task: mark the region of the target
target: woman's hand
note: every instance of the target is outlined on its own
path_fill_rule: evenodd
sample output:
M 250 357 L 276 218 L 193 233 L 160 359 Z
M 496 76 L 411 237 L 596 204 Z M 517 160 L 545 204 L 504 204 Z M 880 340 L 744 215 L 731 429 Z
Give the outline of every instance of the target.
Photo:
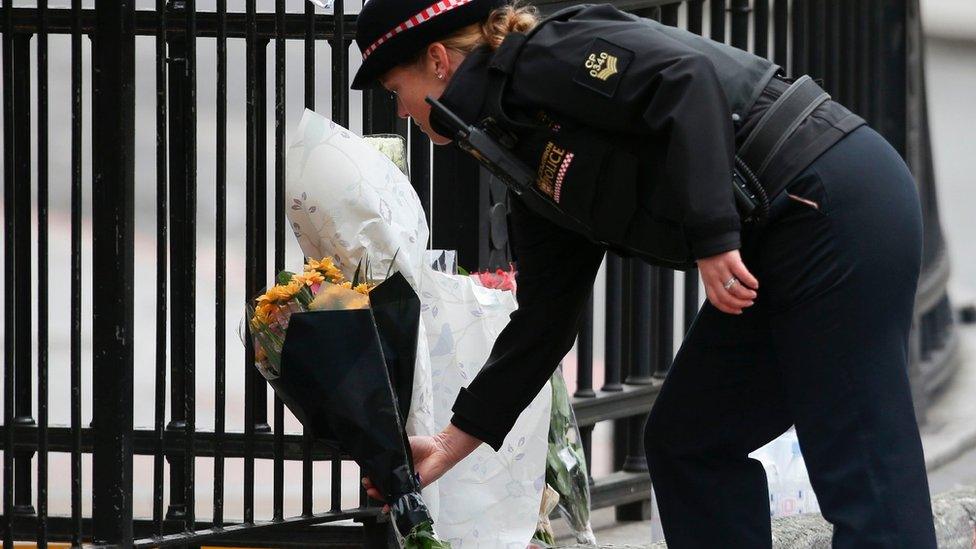
M 409 439 L 414 462 L 415 470 L 420 478 L 422 487 L 430 485 L 481 445 L 481 440 L 464 432 L 450 423 L 445 430 L 433 436 L 416 436 Z M 384 501 L 384 497 L 368 478 L 363 478 L 362 482 L 370 497 L 377 500 Z M 383 512 L 389 511 L 387 505 Z
M 697 260 L 698 266 L 709 302 L 722 312 L 733 314 L 741 314 L 743 309 L 752 305 L 757 296 L 758 280 L 751 274 L 742 261 L 739 251 L 735 250 Z M 734 277 L 735 282 L 730 284 Z

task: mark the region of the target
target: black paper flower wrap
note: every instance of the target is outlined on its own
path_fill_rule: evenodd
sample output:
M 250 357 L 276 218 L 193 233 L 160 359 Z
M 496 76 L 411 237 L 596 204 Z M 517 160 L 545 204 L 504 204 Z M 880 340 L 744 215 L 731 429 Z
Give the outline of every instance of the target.
M 404 422 L 410 403 L 420 315 L 419 299 L 402 275 L 397 273 L 369 292 L 371 309 L 299 312 L 291 315 L 282 349 L 279 377 L 267 379 L 285 405 L 317 437 L 351 455 L 390 504 L 393 521 L 402 538 L 419 526 L 433 522 L 420 494 L 420 483 L 415 473 Z

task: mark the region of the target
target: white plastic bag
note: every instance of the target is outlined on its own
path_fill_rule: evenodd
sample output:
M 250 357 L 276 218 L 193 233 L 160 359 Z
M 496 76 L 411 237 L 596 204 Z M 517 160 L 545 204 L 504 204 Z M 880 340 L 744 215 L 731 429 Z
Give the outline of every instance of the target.
M 795 430 L 791 428 L 781 436 L 749 455 L 763 464 L 767 478 L 770 501 L 770 516 L 774 518 L 806 513 L 817 513 L 820 509 L 809 479 Z

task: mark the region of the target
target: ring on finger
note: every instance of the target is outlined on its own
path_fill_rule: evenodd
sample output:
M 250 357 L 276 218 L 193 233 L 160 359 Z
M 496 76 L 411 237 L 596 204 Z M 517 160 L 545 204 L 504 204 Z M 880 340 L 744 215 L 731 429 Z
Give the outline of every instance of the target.
M 735 284 L 739 282 L 737 278 L 734 276 L 729 279 L 729 280 L 725 282 L 723 286 L 725 290 L 729 291 Z

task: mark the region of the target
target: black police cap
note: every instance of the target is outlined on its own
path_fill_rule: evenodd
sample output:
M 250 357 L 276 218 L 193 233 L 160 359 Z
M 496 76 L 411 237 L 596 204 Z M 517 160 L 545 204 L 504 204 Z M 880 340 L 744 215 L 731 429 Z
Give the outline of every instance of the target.
M 356 42 L 363 54 L 363 62 L 353 80 L 351 88 L 361 90 L 367 88 L 382 74 L 399 64 L 409 60 L 429 44 L 465 26 L 486 19 L 492 10 L 507 4 L 509 0 L 369 0 L 362 9 L 357 20 Z

